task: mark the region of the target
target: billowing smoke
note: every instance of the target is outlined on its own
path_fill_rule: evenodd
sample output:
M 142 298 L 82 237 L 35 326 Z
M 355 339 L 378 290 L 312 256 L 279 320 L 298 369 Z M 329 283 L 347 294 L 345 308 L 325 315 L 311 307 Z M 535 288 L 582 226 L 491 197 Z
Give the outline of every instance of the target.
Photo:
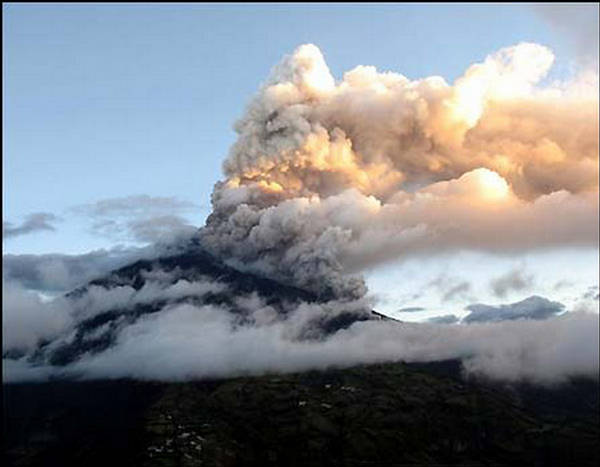
M 546 75 L 554 60 L 551 50 L 536 44 L 524 43 L 503 49 L 471 67 L 451 86 L 438 76 L 413 81 L 393 72 L 379 73 L 374 67 L 360 66 L 344 74 L 343 81 L 335 82 L 317 46 L 303 45 L 276 66 L 235 127 L 238 137 L 224 163 L 225 180 L 216 184 L 212 199 L 214 209 L 201 236 L 208 249 L 237 263 L 326 296 L 361 297 L 366 291 L 362 278 L 350 275 L 378 262 L 426 252 L 465 248 L 507 252 L 566 245 L 598 245 L 598 79 L 539 88 L 535 85 Z

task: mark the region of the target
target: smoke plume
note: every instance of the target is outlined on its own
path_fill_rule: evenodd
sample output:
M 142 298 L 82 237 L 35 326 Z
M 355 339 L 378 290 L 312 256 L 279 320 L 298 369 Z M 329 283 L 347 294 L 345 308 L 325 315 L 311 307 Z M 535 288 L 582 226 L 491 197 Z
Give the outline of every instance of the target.
M 483 62 L 472 65 L 452 86 L 438 76 L 412 81 L 397 73 L 377 71 L 374 67 L 358 66 L 335 82 L 317 46 L 303 45 L 277 65 L 234 127 L 239 136 L 224 163 L 225 179 L 216 184 L 212 198 L 213 210 L 202 233 L 202 242 L 214 253 L 269 276 L 333 297 L 361 297 L 367 290 L 358 272 L 382 261 L 444 250 L 465 249 L 511 252 L 559 246 L 598 245 L 598 84 L 575 82 L 549 88 L 536 87 L 555 61 L 551 50 L 533 43 L 522 43 L 488 56 Z

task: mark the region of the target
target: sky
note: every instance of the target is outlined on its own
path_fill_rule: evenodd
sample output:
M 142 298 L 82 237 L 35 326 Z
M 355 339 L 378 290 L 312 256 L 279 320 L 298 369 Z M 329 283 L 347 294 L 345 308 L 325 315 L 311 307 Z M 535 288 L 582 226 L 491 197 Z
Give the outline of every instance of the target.
M 201 226 L 209 213 L 213 184 L 224 177 L 221 166 L 237 137 L 232 127 L 279 59 L 307 42 L 318 46 L 336 80 L 358 65 L 370 65 L 415 79 L 439 75 L 452 84 L 470 66 L 498 50 L 524 41 L 539 43 L 553 50 L 556 62 L 541 84 L 568 79 L 580 69 L 597 65 L 597 43 L 588 32 L 597 26 L 597 4 L 575 12 L 522 4 L 349 4 L 345 5 L 95 4 L 3 4 L 3 192 L 4 254 L 83 254 L 97 249 L 146 244 L 157 236 L 156 224 L 147 223 L 149 216 L 162 222 L 159 228 Z M 475 302 L 496 303 L 516 302 L 536 293 L 575 307 L 590 287 L 598 286 L 598 248 L 586 246 L 498 254 L 464 251 L 393 261 L 365 269 L 369 291 L 379 299 L 378 310 L 406 319 L 420 319 L 435 314 L 465 314 L 465 306 Z M 420 311 L 398 312 L 404 308 L 425 308 Z

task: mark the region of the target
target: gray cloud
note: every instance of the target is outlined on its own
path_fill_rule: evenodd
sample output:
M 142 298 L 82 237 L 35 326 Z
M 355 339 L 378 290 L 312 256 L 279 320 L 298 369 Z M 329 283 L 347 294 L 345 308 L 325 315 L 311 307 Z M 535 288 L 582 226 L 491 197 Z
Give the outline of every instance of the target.
M 143 316 L 131 325 L 119 327 L 115 345 L 95 355 L 85 355 L 79 360 L 65 367 L 27 367 L 25 360 L 4 360 L 4 381 L 45 378 L 51 375 L 90 378 L 111 378 L 130 377 L 143 379 L 176 380 L 296 371 L 388 361 L 428 361 L 455 358 L 462 359 L 466 372 L 509 381 L 523 380 L 545 383 L 562 381 L 573 376 L 598 377 L 598 315 L 593 313 L 570 313 L 542 321 L 510 321 L 451 326 L 431 323 L 416 324 L 381 321 L 359 322 L 324 339 L 306 341 L 298 338 L 300 331 L 312 320 L 356 306 L 346 302 L 332 302 L 325 304 L 301 304 L 283 318 L 249 296 L 238 302 L 251 312 L 251 325 L 240 324 L 235 315 L 222 307 L 182 304 L 165 307 L 161 312 Z M 101 290 L 95 301 L 103 300 Z
M 452 300 L 457 297 L 464 297 L 467 292 L 471 290 L 471 285 L 468 281 L 464 281 L 452 286 L 446 291 L 442 297 L 442 301 L 447 301 Z
M 418 312 L 426 310 L 424 309 L 426 308 L 418 307 L 404 307 L 406 308 L 401 308 L 396 311 L 399 312 L 405 313 L 409 312 Z
M 162 215 L 158 216 L 134 220 L 127 223 L 128 229 L 131 234 L 137 241 L 144 242 L 153 242 L 189 237 L 196 233 L 198 228 L 190 224 L 183 217 L 172 215 Z
M 52 213 L 42 212 L 37 213 L 33 213 L 27 216 L 24 222 L 18 226 L 14 226 L 11 222 L 3 222 L 3 238 L 11 238 L 39 231 L 54 231 L 56 230 L 53 224 L 60 219 Z
M 536 296 L 532 296 L 521 301 L 510 304 L 505 304 L 497 306 L 493 306 L 482 304 L 473 304 L 466 307 L 471 313 L 463 318 L 463 322 L 467 323 L 482 322 L 496 322 L 510 320 L 530 319 L 533 320 L 543 320 L 560 313 L 566 309 L 564 305 L 558 302 L 554 302 L 542 297 Z
M 597 302 L 600 298 L 599 287 L 600 286 L 597 285 L 588 287 L 587 291 L 584 293 L 583 298 L 589 300 L 597 300 Z
M 69 307 L 65 300 L 61 298 L 50 303 L 44 303 L 37 294 L 25 290 L 20 284 L 3 280 L 2 287 L 2 302 L 3 350 L 24 351 L 32 351 L 41 340 L 50 340 L 66 330 L 72 321 Z
M 74 339 L 75 326 L 108 310 L 129 308 L 138 304 L 161 303 L 160 309 L 132 320 L 116 320 L 113 327 L 115 339 L 110 347 L 94 354 L 82 354 L 78 360 L 64 367 L 28 366 L 26 358 L 9 358 L 2 361 L 5 381 L 42 379 L 54 376 L 93 378 L 112 378 L 129 377 L 145 379 L 175 380 L 295 371 L 387 361 L 427 361 L 452 358 L 462 359 L 466 372 L 506 380 L 529 380 L 539 382 L 557 382 L 572 376 L 598 376 L 598 314 L 584 312 L 570 313 L 540 321 L 532 320 L 446 325 L 456 318 L 449 314 L 438 318 L 436 323 L 400 323 L 379 320 L 358 322 L 333 334 L 312 339 L 310 331 L 320 320 L 351 311 L 364 311 L 372 308 L 367 300 L 334 300 L 324 303 L 299 303 L 287 306 L 286 313 L 279 313 L 257 294 L 242 294 L 218 305 L 201 305 L 202 301 L 178 302 L 186 296 L 201 297 L 208 293 L 230 293 L 227 285 L 204 276 L 192 281 L 181 279 L 178 268 L 171 271 L 159 269 L 145 272 L 146 284 L 138 290 L 126 284 L 107 289 L 101 286 L 89 286 L 86 292 L 67 301 L 63 296 L 46 303 L 17 285 L 5 282 L 3 330 L 6 337 L 3 349 L 7 358 L 15 348 L 31 353 L 40 340 L 50 341 L 48 347 L 57 348 Z M 539 297 L 508 306 L 511 316 L 539 316 L 541 306 L 555 311 L 563 306 Z
M 491 280 L 490 282 L 490 286 L 494 294 L 499 297 L 505 297 L 510 291 L 521 291 L 530 288 L 533 284 L 535 276 L 526 274 L 523 269 L 517 268 L 509 271 L 505 274 Z
M 451 324 L 458 323 L 460 320 L 456 315 L 452 314 L 448 314 L 446 315 L 438 316 L 430 318 L 427 320 L 429 323 L 440 324 Z
M 471 289 L 471 285 L 468 281 L 459 279 L 459 278 L 449 276 L 447 273 L 441 273 L 427 284 L 426 288 L 428 289 L 434 287 L 439 293 L 443 302 L 451 301 L 457 298 L 464 299 L 469 299 L 467 294 Z M 424 292 L 423 294 L 428 292 Z
M 554 290 L 560 290 L 566 287 L 568 287 L 574 285 L 574 283 L 570 281 L 566 280 L 560 280 L 556 282 L 553 287 Z
M 103 275 L 114 269 L 124 265 L 131 261 L 154 254 L 153 249 L 119 248 L 115 248 L 107 250 L 103 249 L 79 255 L 53 254 L 45 254 L 39 255 L 23 254 L 19 255 L 9 254 L 4 255 L 2 259 L 3 271 L 3 280 L 19 283 L 24 288 L 41 291 L 65 292 Z
M 91 230 L 93 234 L 114 239 L 125 239 L 143 243 L 151 243 L 161 241 L 172 241 L 192 234 L 196 229 L 181 215 L 199 208 L 197 204 L 171 197 L 153 197 L 146 195 L 136 195 L 127 197 L 106 199 L 72 208 L 71 212 L 87 217 L 92 221 Z
M 579 60 L 585 64 L 591 62 L 598 63 L 598 58 L 599 12 L 597 3 L 589 3 L 585 4 L 579 3 L 555 3 L 551 4 L 536 4 L 531 6 L 534 10 L 568 40 L 575 51 Z
M 180 200 L 174 197 L 152 197 L 148 195 L 134 195 L 126 197 L 105 199 L 92 203 L 77 206 L 72 208 L 73 212 L 94 217 L 143 217 L 163 214 L 168 213 L 189 211 L 199 208 L 196 204 L 188 201 Z

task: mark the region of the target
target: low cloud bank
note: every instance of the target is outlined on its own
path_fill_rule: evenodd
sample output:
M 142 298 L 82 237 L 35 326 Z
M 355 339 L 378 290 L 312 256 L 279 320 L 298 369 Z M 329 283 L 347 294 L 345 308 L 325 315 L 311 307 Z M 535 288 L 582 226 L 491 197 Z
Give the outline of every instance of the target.
M 44 292 L 66 292 L 106 274 L 112 270 L 138 259 L 154 255 L 154 249 L 124 248 L 115 248 L 111 249 L 102 249 L 79 255 L 55 254 L 32 255 L 28 254 L 5 254 L 2 259 L 3 273 L 3 281 L 14 282 L 28 289 Z
M 559 382 L 574 376 L 598 377 L 598 314 L 575 313 L 543 321 L 488 323 L 450 326 L 442 324 L 402 324 L 383 322 L 358 323 L 324 340 L 305 341 L 289 338 L 291 323 L 277 322 L 260 326 L 242 326 L 232 329 L 235 318 L 222 309 L 181 305 L 144 319 L 122 331 L 115 346 L 99 354 L 85 357 L 73 364 L 63 368 L 27 367 L 23 361 L 4 362 L 4 381 L 9 382 L 24 378 L 33 379 L 55 376 L 87 378 L 117 378 L 124 377 L 165 380 L 185 380 L 210 377 L 224 377 L 271 372 L 288 372 L 358 364 L 401 360 L 410 362 L 460 358 L 467 373 L 510 381 L 524 380 L 546 383 Z
M 320 321 L 351 311 L 370 310 L 370 304 L 364 300 L 290 304 L 286 313 L 281 313 L 256 293 L 238 295 L 229 303 L 202 304 L 202 298 L 210 294 L 228 293 L 228 286 L 207 278 L 191 282 L 163 272 L 150 271 L 145 285 L 137 290 L 125 285 L 108 289 L 97 286 L 90 287 L 86 293 L 68 302 L 63 298 L 44 303 L 23 290 L 6 288 L 4 303 L 4 381 L 43 380 L 56 377 L 92 379 L 126 377 L 155 380 L 178 380 L 295 371 L 399 360 L 413 362 L 455 358 L 462 359 L 466 373 L 510 381 L 525 380 L 544 383 L 560 382 L 574 376 L 598 377 L 598 314 L 593 312 L 570 312 L 540 321 L 533 319 L 448 325 L 453 315 L 443 317 L 436 323 L 402 323 L 384 320 L 356 321 L 349 327 L 328 335 L 313 332 Z M 162 303 L 157 311 L 134 318 L 131 311 L 89 333 L 89 339 L 109 331 L 116 333 L 113 344 L 98 352 L 87 351 L 65 366 L 52 366 L 29 358 L 42 340 L 55 348 L 74 339 L 79 325 L 109 310 L 133 310 L 136 305 Z M 538 296 L 534 301 L 530 300 L 496 309 L 497 313 L 531 310 L 536 305 L 557 305 Z M 522 318 L 538 317 L 540 310 L 536 312 L 521 312 Z M 14 350 L 20 350 L 25 356 L 14 355 Z
M 44 302 L 38 294 L 26 290 L 18 283 L 2 281 L 2 306 L 3 352 L 10 351 L 21 353 L 33 351 L 40 342 L 53 339 L 57 337 L 72 325 L 72 319 L 69 311 L 70 307 L 67 301 L 63 298 L 57 299 L 50 302 Z

